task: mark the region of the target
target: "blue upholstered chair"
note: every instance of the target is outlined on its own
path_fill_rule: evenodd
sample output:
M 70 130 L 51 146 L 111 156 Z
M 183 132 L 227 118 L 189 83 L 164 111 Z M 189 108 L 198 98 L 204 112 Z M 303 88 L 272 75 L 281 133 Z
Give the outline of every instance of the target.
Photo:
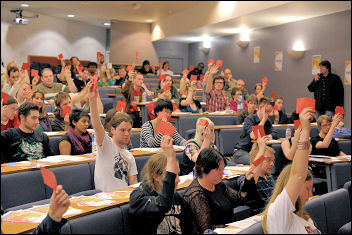
M 346 182 L 351 181 L 351 162 L 345 162 L 341 163 L 336 163 L 332 164 L 331 169 L 331 177 L 332 189 L 333 191 L 343 187 L 343 186 Z
M 264 233 L 261 222 L 258 222 L 254 224 L 245 229 L 238 233 L 239 234 L 264 234 Z
M 60 155 L 59 146 L 61 136 L 51 136 L 53 137 L 49 137 L 49 145 L 53 155 Z

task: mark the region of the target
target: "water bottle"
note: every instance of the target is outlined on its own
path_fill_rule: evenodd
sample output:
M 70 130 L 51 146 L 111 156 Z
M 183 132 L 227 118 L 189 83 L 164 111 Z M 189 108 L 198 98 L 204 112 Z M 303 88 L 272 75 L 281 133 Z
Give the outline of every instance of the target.
M 286 129 L 285 138 L 288 139 L 291 137 L 291 128 L 288 126 Z
M 243 106 L 242 95 L 239 95 L 238 99 L 237 108 L 237 112 L 239 112 L 243 111 Z
M 142 102 L 147 102 L 147 97 L 146 92 L 143 92 L 142 98 Z
M 95 154 L 97 153 L 97 148 L 95 140 L 95 135 L 96 134 L 92 133 L 92 153 Z

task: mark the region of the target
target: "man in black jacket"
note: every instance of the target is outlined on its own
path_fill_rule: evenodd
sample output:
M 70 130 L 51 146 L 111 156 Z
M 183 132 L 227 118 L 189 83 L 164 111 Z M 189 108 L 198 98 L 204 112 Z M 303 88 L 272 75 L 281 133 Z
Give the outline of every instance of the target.
M 308 89 L 310 92 L 314 92 L 314 97 L 316 101 L 315 107 L 316 113 L 316 119 L 321 115 L 325 114 L 332 117 L 336 106 L 343 106 L 344 98 L 344 88 L 341 80 L 339 76 L 331 73 L 331 66 L 330 62 L 326 60 L 319 63 L 320 69 L 320 73 L 316 75 L 312 82 L 308 85 Z
M 188 78 L 189 80 L 191 76 L 192 75 L 197 75 L 197 80 L 200 80 L 200 75 L 203 74 L 202 72 L 204 68 L 204 62 L 203 64 L 202 62 L 198 64 L 196 68 L 195 68 L 191 71 L 189 72 L 187 76 Z

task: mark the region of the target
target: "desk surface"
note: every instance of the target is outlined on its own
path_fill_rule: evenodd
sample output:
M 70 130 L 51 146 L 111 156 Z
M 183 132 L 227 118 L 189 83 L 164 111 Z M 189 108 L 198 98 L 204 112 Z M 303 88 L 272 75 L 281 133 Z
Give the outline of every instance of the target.
M 173 112 L 172 117 L 176 117 L 191 116 L 191 117 L 193 116 L 197 117 L 195 116 L 237 116 L 237 114 L 233 113 L 205 113 L 207 112 L 199 113 L 190 114 L 188 113 L 184 113 L 178 112 L 180 113 L 174 113 Z
M 51 137 L 55 137 L 64 135 L 67 132 L 65 131 L 55 131 L 51 132 L 44 132 L 49 138 Z M 137 133 L 141 132 L 141 128 L 132 128 L 132 133 Z M 94 129 L 87 129 L 90 134 L 94 133 Z
M 101 211 L 116 207 L 129 203 L 129 198 L 123 197 L 125 198 L 113 199 L 108 199 L 114 201 L 114 203 L 110 205 L 98 206 L 96 207 L 80 206 L 73 200 L 70 204 L 71 207 L 82 210 L 84 211 L 80 214 L 65 216 L 63 217 L 67 219 L 72 219 L 76 218 Z M 6 234 L 12 234 L 23 233 L 28 232 L 34 229 L 38 226 L 38 223 L 14 223 L 6 221 L 2 221 L 2 231 Z M 242 174 L 247 171 L 249 166 L 244 166 L 242 167 L 226 167 L 225 169 L 227 173 L 233 171 L 234 175 Z M 189 186 L 192 181 L 189 176 L 182 176 L 179 178 L 185 177 L 183 183 L 178 185 L 177 190 L 183 189 Z M 124 191 L 133 191 L 135 188 L 128 187 L 120 189 L 113 192 Z M 226 178 L 225 174 L 223 178 L 224 179 L 228 178 L 228 174 Z

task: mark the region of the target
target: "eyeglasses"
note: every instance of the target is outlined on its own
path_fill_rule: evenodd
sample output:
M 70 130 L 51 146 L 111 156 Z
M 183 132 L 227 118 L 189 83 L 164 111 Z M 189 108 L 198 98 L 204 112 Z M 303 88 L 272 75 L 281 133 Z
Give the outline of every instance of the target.
M 215 84 L 224 84 L 224 82 L 222 81 L 218 81 L 220 82 L 215 82 Z

